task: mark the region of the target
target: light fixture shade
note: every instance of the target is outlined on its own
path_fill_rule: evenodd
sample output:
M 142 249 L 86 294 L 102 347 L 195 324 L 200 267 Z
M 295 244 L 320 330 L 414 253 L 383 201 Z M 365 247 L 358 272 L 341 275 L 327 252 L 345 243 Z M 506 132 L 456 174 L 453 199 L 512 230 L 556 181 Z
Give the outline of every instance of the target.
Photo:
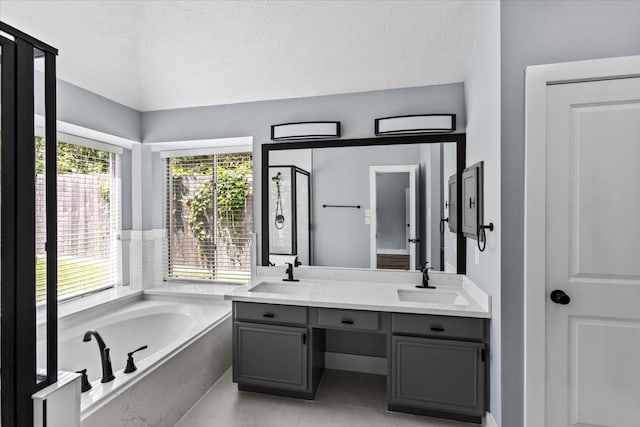
M 383 135 L 414 134 L 440 132 L 451 132 L 455 131 L 456 125 L 456 114 L 421 114 L 419 115 L 413 115 L 389 117 L 375 119 L 375 134 L 379 136 Z
M 294 140 L 332 138 L 336 138 L 340 137 L 340 121 L 315 121 L 313 122 L 302 122 L 278 124 L 271 126 L 271 140 Z

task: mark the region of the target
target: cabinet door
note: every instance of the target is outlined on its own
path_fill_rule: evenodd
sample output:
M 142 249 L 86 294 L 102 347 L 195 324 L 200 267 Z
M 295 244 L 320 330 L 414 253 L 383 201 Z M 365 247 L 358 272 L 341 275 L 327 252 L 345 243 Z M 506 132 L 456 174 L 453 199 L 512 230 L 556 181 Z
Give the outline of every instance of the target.
M 307 328 L 269 325 L 234 322 L 234 361 L 233 374 L 235 382 L 259 386 L 295 391 L 306 391 L 308 387 L 308 363 Z
M 441 411 L 471 415 L 483 415 L 485 402 L 484 390 L 484 345 L 481 343 L 399 336 L 392 336 L 392 394 L 391 403 L 428 410 Z

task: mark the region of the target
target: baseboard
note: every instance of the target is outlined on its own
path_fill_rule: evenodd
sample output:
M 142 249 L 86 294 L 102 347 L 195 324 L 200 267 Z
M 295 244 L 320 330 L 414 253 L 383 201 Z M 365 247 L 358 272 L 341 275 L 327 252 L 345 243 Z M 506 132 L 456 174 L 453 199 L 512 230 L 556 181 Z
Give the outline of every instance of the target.
M 498 425 L 490 412 L 487 412 L 484 419 L 483 427 L 498 427 Z
M 325 369 L 331 369 L 342 370 L 374 374 L 383 375 L 387 374 L 387 358 L 337 353 L 326 352 L 325 355 Z

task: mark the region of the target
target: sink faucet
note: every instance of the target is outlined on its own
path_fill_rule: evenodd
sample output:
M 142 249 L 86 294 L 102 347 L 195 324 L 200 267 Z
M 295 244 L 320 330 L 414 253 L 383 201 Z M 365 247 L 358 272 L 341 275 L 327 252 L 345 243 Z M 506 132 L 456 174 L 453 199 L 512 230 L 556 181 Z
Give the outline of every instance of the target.
M 101 382 L 106 383 L 112 381 L 115 377 L 113 374 L 111 361 L 110 358 L 110 349 L 106 347 L 105 343 L 97 331 L 93 330 L 90 330 L 85 333 L 83 338 L 83 342 L 87 342 L 91 341 L 91 337 L 93 336 L 98 344 L 100 353 L 102 368 L 102 377 Z
M 432 268 L 428 267 L 427 268 L 428 261 L 427 261 L 422 264 L 420 270 L 422 273 L 422 284 L 420 285 L 416 285 L 416 288 L 430 289 L 434 289 L 437 287 L 430 285 L 429 284 L 429 278 L 428 271 Z
M 300 280 L 298 279 L 294 279 L 293 274 L 293 264 L 291 263 L 286 263 L 288 266 L 285 272 L 286 275 L 287 273 L 287 278 L 283 278 L 282 280 L 284 281 L 291 282 L 297 282 Z

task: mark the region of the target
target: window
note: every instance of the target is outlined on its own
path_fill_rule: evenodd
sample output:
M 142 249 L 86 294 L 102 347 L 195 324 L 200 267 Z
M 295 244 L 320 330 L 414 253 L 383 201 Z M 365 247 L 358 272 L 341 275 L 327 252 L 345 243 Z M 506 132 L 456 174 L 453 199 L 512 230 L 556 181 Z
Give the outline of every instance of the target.
M 121 230 L 121 197 L 120 148 L 108 149 L 102 144 L 76 137 L 67 138 L 84 145 L 59 140 L 57 144 L 57 197 L 58 300 L 109 287 L 121 283 L 119 234 Z M 45 224 L 36 224 L 36 276 L 38 301 L 44 301 L 46 273 Z M 45 210 L 44 143 L 44 139 L 36 136 L 36 211 Z M 37 212 L 37 222 L 44 221 L 46 216 Z
M 164 279 L 198 279 L 233 282 L 244 282 L 250 280 L 251 266 L 251 235 L 253 230 L 252 215 L 252 156 L 250 152 L 171 157 L 166 159 L 167 181 L 165 219 L 166 229 Z

